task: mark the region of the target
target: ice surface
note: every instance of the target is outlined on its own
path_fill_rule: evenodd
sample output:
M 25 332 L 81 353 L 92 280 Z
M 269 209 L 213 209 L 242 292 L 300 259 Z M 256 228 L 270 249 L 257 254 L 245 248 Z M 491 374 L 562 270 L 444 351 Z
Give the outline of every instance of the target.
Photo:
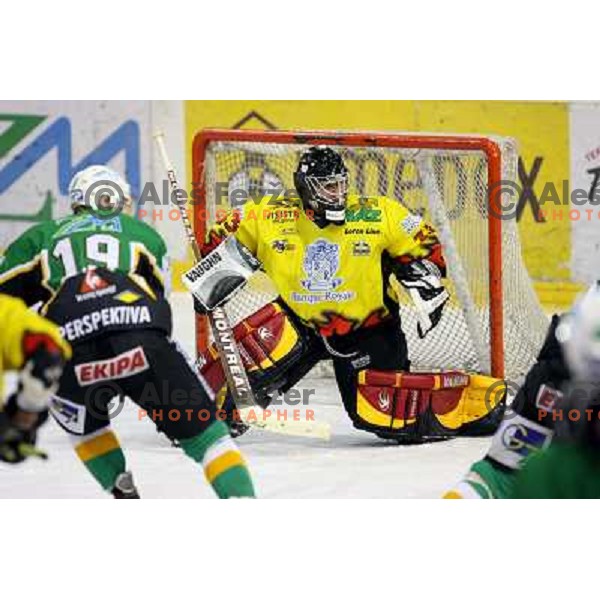
M 300 387 L 317 390 L 311 398 L 310 407 L 315 410 L 315 419 L 329 422 L 332 427 L 332 439 L 328 442 L 304 438 L 296 438 L 257 431 L 249 432 L 237 441 L 248 460 L 259 496 L 268 498 L 437 498 L 466 471 L 472 462 L 482 456 L 489 444 L 489 439 L 462 439 L 418 446 L 403 447 L 380 440 L 374 436 L 354 429 L 346 416 L 333 380 L 305 378 Z M 114 425 L 141 493 L 145 498 L 214 498 L 213 493 L 204 480 L 201 468 L 156 432 L 152 423 L 146 418 L 140 419 L 136 405 L 128 404 L 115 421 Z M 74 454 L 66 435 L 54 422 L 49 422 L 41 432 L 39 445 L 51 455 L 48 461 L 31 459 L 15 467 L 0 465 L 0 498 L 107 498 Z M 174 294 L 175 336 L 189 352 L 193 349 L 192 303 L 184 295 Z

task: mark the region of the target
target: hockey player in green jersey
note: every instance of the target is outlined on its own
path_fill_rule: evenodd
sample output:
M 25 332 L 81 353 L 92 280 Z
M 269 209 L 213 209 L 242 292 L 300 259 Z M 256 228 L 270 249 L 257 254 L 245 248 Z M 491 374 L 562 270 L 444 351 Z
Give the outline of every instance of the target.
M 595 283 L 569 313 L 553 316 L 544 344 L 493 438 L 486 455 L 471 466 L 468 473 L 443 496 L 449 499 L 501 499 L 515 497 L 593 497 L 600 492 L 599 480 L 600 470 L 600 432 L 595 403 L 600 397 L 593 389 L 600 391 L 600 288 Z M 582 476 L 583 472 L 596 473 L 596 482 Z M 598 446 L 594 448 L 594 438 Z
M 571 312 L 563 316 L 557 330 L 557 337 L 561 345 L 566 364 L 571 375 L 569 382 L 564 385 L 560 399 L 554 405 L 551 412 L 555 422 L 555 438 L 548 448 L 534 454 L 525 461 L 522 470 L 517 476 L 511 496 L 515 498 L 600 498 L 600 288 L 596 283 L 576 305 Z
M 167 252 L 164 240 L 153 228 L 124 213 L 131 205 L 129 187 L 116 171 L 104 166 L 91 166 L 74 175 L 69 187 L 73 215 L 34 226 L 9 246 L 0 264 L 0 292 L 22 298 L 29 306 L 41 304 L 42 313 L 61 327 L 62 334 L 72 345 L 73 357 L 64 370 L 58 391 L 51 403 L 51 413 L 70 436 L 77 454 L 101 486 L 116 498 L 140 497 L 126 466 L 125 456 L 110 423 L 111 402 L 115 396 L 128 397 L 138 404 L 168 437 L 178 441 L 185 454 L 203 465 L 206 476 L 219 498 L 254 496 L 252 481 L 243 458 L 218 415 L 212 394 L 188 359 L 171 337 L 171 311 L 164 291 L 168 276 Z

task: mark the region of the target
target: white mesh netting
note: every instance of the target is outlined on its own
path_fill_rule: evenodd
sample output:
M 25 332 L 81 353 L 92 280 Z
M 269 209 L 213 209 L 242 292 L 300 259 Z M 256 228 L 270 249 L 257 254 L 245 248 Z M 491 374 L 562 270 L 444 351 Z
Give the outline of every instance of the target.
M 383 195 L 393 198 L 432 221 L 440 232 L 448 265 L 447 286 L 451 299 L 438 326 L 422 341 L 416 334 L 416 312 L 408 295 L 400 288 L 402 327 L 407 339 L 411 361 L 416 369 L 459 369 L 490 372 L 490 344 L 488 240 L 488 161 L 483 151 L 413 148 L 365 147 L 336 145 L 350 171 L 350 191 L 366 195 Z M 242 189 L 255 199 L 277 186 L 293 188 L 292 176 L 305 145 L 284 143 L 216 141 L 208 144 L 202 169 L 206 194 L 208 225 L 218 209 L 243 204 L 242 198 L 236 201 L 231 192 Z M 502 221 L 502 266 L 505 377 L 517 380 L 527 371 L 541 345 L 547 326 L 547 320 L 539 304 L 521 256 L 517 222 L 512 219 Z M 232 323 L 237 322 L 277 295 L 266 275 L 260 275 L 226 307 Z M 515 143 L 508 138 L 493 138 L 502 149 L 502 180 L 515 181 L 517 154 Z

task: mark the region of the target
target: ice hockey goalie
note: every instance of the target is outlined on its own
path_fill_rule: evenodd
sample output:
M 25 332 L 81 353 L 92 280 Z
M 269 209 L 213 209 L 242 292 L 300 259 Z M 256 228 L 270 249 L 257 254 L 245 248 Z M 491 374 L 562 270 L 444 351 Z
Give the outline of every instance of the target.
M 407 289 L 418 306 L 421 317 L 417 331 L 422 338 L 437 325 L 449 296 L 443 285 L 446 268 L 441 246 L 433 227 L 419 216 L 411 213 L 399 203 L 385 197 L 362 197 L 348 193 L 348 172 L 340 155 L 329 147 L 311 147 L 301 156 L 294 178 L 297 196 L 289 194 L 249 201 L 241 210 L 233 210 L 209 229 L 202 251 L 205 257 L 222 250 L 222 241 L 231 235 L 259 260 L 278 290 L 279 298 L 236 326 L 235 335 L 258 398 L 266 406 L 274 389 L 285 393 L 320 361 L 332 359 L 337 384 L 346 410 L 355 427 L 401 442 L 417 442 L 463 435 L 492 434 L 503 414 L 503 386 L 493 396 L 485 393 L 493 379 L 456 372 L 412 374 L 395 291 L 389 284 L 391 274 Z M 224 377 L 214 348 L 209 348 L 204 357 L 203 374 L 216 391 L 223 390 Z M 209 308 L 191 287 L 197 298 L 197 311 L 204 314 Z M 231 286 L 224 286 L 223 301 L 232 296 Z M 227 397 L 225 406 L 231 409 L 231 400 Z

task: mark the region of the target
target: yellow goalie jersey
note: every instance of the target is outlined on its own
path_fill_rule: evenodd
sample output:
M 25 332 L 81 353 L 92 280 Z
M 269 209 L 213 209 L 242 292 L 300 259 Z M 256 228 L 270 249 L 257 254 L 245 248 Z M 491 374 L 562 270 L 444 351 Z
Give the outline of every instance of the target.
M 21 369 L 25 361 L 23 346 L 23 337 L 26 332 L 46 334 L 54 340 L 59 347 L 63 348 L 66 356 L 70 357 L 70 347 L 61 337 L 58 327 L 29 309 L 21 300 L 8 296 L 0 294 L 0 410 L 3 403 L 3 375 L 5 371 Z
M 426 258 L 436 264 L 444 274 L 445 268 L 440 243 L 432 226 L 396 201 L 385 197 L 364 197 L 349 195 L 346 207 L 346 219 L 343 225 L 329 225 L 320 229 L 311 219 L 310 211 L 305 211 L 298 200 L 264 198 L 257 202 L 251 200 L 240 209 L 233 210 L 209 231 L 204 251 L 210 250 L 225 235 L 232 232 L 260 260 L 283 300 L 303 322 L 317 329 L 324 335 L 344 335 L 358 328 L 375 325 L 390 316 L 395 310 L 396 296 L 387 283 L 395 263 L 405 263 Z

